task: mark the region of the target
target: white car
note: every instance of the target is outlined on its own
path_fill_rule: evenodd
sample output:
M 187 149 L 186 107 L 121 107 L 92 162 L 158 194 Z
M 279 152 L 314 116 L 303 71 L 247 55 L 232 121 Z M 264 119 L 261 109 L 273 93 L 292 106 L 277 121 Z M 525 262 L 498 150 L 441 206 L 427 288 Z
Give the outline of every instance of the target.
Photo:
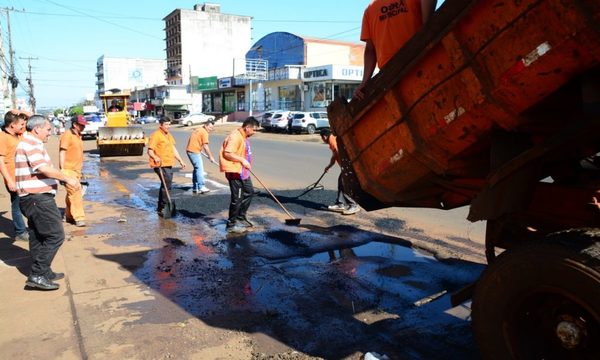
M 214 121 L 215 117 L 211 115 L 207 115 L 202 113 L 193 113 L 187 115 L 178 121 L 186 126 L 188 126 L 197 125 L 205 123 L 209 121 Z
M 292 132 L 298 133 L 305 132 L 309 134 L 315 134 L 319 130 L 330 127 L 328 117 L 326 112 L 298 112 L 294 114 L 292 125 Z

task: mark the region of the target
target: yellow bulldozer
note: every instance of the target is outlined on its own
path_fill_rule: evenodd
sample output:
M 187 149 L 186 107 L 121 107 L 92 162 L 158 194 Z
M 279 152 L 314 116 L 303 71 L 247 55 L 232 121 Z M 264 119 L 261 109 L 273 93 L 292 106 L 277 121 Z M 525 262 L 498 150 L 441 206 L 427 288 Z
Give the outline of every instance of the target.
M 112 156 L 137 156 L 142 155 L 147 141 L 142 127 L 130 125 L 131 118 L 128 112 L 127 104 L 130 94 L 128 90 L 113 89 L 105 92 L 100 95 L 106 117 L 106 126 L 98 128 L 97 145 L 101 157 Z

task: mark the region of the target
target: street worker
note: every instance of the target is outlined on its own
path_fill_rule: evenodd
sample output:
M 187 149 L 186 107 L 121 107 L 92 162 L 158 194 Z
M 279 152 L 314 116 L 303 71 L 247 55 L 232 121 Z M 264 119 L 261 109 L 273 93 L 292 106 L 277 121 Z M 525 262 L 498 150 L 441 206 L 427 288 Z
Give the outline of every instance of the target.
M 211 162 L 216 163 L 208 145 L 209 143 L 209 133 L 214 130 L 214 121 L 207 121 L 202 127 L 201 127 L 192 132 L 188 141 L 186 151 L 189 159 L 193 166 L 192 181 L 193 182 L 192 191 L 195 194 L 199 193 L 202 194 L 210 191 L 210 189 L 205 186 L 204 170 L 202 156 L 202 150 L 204 152 Z
M 186 167 L 175 146 L 175 139 L 169 131 L 172 120 L 169 116 L 162 116 L 159 120 L 159 128 L 151 134 L 148 144 L 149 165 L 161 179 L 160 171 L 164 180 L 164 184 L 161 180 L 157 206 L 157 213 L 161 216 L 167 200 L 166 190 L 171 190 L 173 174 L 173 166 L 176 159 L 184 170 Z
M 29 240 L 29 250 L 31 258 L 31 270 L 26 282 L 27 286 L 44 290 L 57 290 L 60 286 L 52 281 L 64 278 L 64 273 L 56 273 L 52 271 L 51 266 L 53 260 L 65 237 L 61 214 L 55 202 L 55 196 L 58 185 L 58 181 L 62 181 L 76 190 L 81 187 L 79 181 L 74 177 L 67 176 L 53 166 L 44 145 L 52 131 L 52 127 L 49 121 L 41 115 L 33 115 L 28 121 L 26 127 L 27 131 L 17 146 L 15 160 L 16 187 L 20 198 L 20 205 L 22 213 L 27 217 L 29 226 L 33 233 Z
M 15 173 L 15 155 L 17 146 L 25 130 L 26 121 L 31 114 L 13 109 L 5 113 L 4 120 L 4 125 L 0 134 L 0 172 L 3 177 L 5 186 L 10 196 L 11 204 L 11 212 L 14 229 L 14 240 L 24 241 L 28 241 L 29 237 L 24 219 L 20 209 L 19 197 L 17 193 Z
M 358 205 L 345 191 L 342 179 L 342 175 L 341 172 L 338 181 L 338 193 L 335 205 L 328 206 L 328 210 L 342 213 L 344 215 L 353 215 L 360 211 L 360 207 Z M 329 164 L 325 167 L 324 171 L 326 172 L 336 163 L 340 165 L 340 159 L 338 151 L 336 136 L 334 136 L 329 128 L 325 128 L 320 131 L 320 136 L 324 143 L 328 144 L 332 154 Z
M 220 171 L 224 172 L 229 184 L 231 195 L 229 210 L 229 215 L 226 227 L 227 232 L 236 233 L 240 233 L 246 231 L 248 227 L 253 227 L 252 223 L 248 221 L 246 214 L 252 200 L 254 193 L 254 189 L 250 175 L 251 166 L 253 159 L 249 138 L 253 135 L 259 123 L 254 117 L 250 116 L 243 122 L 242 127 L 235 130 L 225 139 L 222 145 L 219 156 L 220 161 Z
M 83 115 L 79 115 L 72 118 L 70 130 L 65 132 L 60 138 L 59 149 L 59 168 L 66 176 L 73 177 L 80 181 L 82 177 L 83 157 L 83 142 L 81 134 L 87 124 L 87 122 Z M 81 187 L 75 188 L 65 185 L 66 191 L 65 206 L 65 218 L 66 222 L 71 223 L 78 227 L 86 227 L 83 203 L 83 196 Z
M 365 10 L 363 16 L 360 40 L 365 42 L 363 75 L 362 82 L 355 91 L 355 98 L 360 99 L 364 97 L 363 88 L 374 72 L 376 65 L 381 69 L 391 58 L 429 19 L 435 11 L 437 0 L 407 0 L 403 1 L 393 0 L 372 0 Z

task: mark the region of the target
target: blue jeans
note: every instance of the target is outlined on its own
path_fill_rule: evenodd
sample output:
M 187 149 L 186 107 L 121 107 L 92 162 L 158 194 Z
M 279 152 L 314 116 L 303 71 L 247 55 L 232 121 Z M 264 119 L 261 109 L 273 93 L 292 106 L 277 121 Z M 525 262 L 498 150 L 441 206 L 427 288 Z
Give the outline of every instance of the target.
M 15 230 L 15 235 L 19 235 L 25 233 L 27 230 L 26 226 L 20 207 L 20 200 L 18 194 L 7 189 L 8 193 L 9 191 L 11 202 L 11 210 L 14 228 Z
M 201 189 L 201 188 L 205 186 L 205 182 L 202 158 L 200 153 L 187 152 L 188 157 L 193 166 L 193 172 L 192 177 L 193 185 L 192 189 L 197 191 Z

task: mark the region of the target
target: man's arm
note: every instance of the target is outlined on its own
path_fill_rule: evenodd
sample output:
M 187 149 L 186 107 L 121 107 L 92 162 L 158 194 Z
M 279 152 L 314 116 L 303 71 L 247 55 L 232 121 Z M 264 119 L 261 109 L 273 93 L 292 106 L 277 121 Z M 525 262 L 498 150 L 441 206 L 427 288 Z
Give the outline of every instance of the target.
M 251 169 L 251 164 L 244 158 L 235 154 L 232 152 L 225 150 L 223 153 L 223 157 L 228 160 L 231 161 L 241 162 L 242 166 L 248 169 Z
M 17 190 L 16 187 L 15 178 L 11 177 L 6 166 L 5 161 L 4 163 L 5 156 L 0 156 L 0 173 L 6 181 L 7 186 L 9 190 L 13 192 Z
M 437 2 L 437 0 L 421 0 L 421 9 L 423 24 L 424 24 L 429 20 L 431 16 L 434 12 L 436 8 Z
M 215 161 L 210 149 L 208 145 L 209 144 L 204 144 L 203 147 L 203 149 L 209 158 L 211 162 L 215 163 Z
M 186 164 L 183 161 L 175 146 L 176 145 L 173 145 L 173 149 L 175 158 L 180 164 L 182 169 L 184 169 L 186 168 Z
M 376 50 L 371 40 L 367 40 L 366 43 L 364 53 L 364 58 L 363 77 L 361 83 L 357 88 L 354 93 L 354 97 L 360 100 L 365 96 L 362 90 L 367 82 L 371 78 L 373 74 L 377 63 L 377 59 Z
M 160 164 L 161 160 L 161 158 L 157 155 L 156 154 L 153 149 L 149 148 L 148 147 L 148 152 L 147 150 L 149 157 L 150 157 L 158 164 Z
M 48 165 L 42 165 L 36 169 L 38 171 L 46 176 L 46 177 L 55 179 L 64 182 L 68 185 L 76 190 L 80 189 L 81 187 L 80 183 L 76 178 L 67 176 L 60 171 L 53 167 Z
M 63 169 L 64 168 L 64 164 L 66 155 L 66 150 L 64 149 L 60 149 L 59 152 L 59 169 Z

